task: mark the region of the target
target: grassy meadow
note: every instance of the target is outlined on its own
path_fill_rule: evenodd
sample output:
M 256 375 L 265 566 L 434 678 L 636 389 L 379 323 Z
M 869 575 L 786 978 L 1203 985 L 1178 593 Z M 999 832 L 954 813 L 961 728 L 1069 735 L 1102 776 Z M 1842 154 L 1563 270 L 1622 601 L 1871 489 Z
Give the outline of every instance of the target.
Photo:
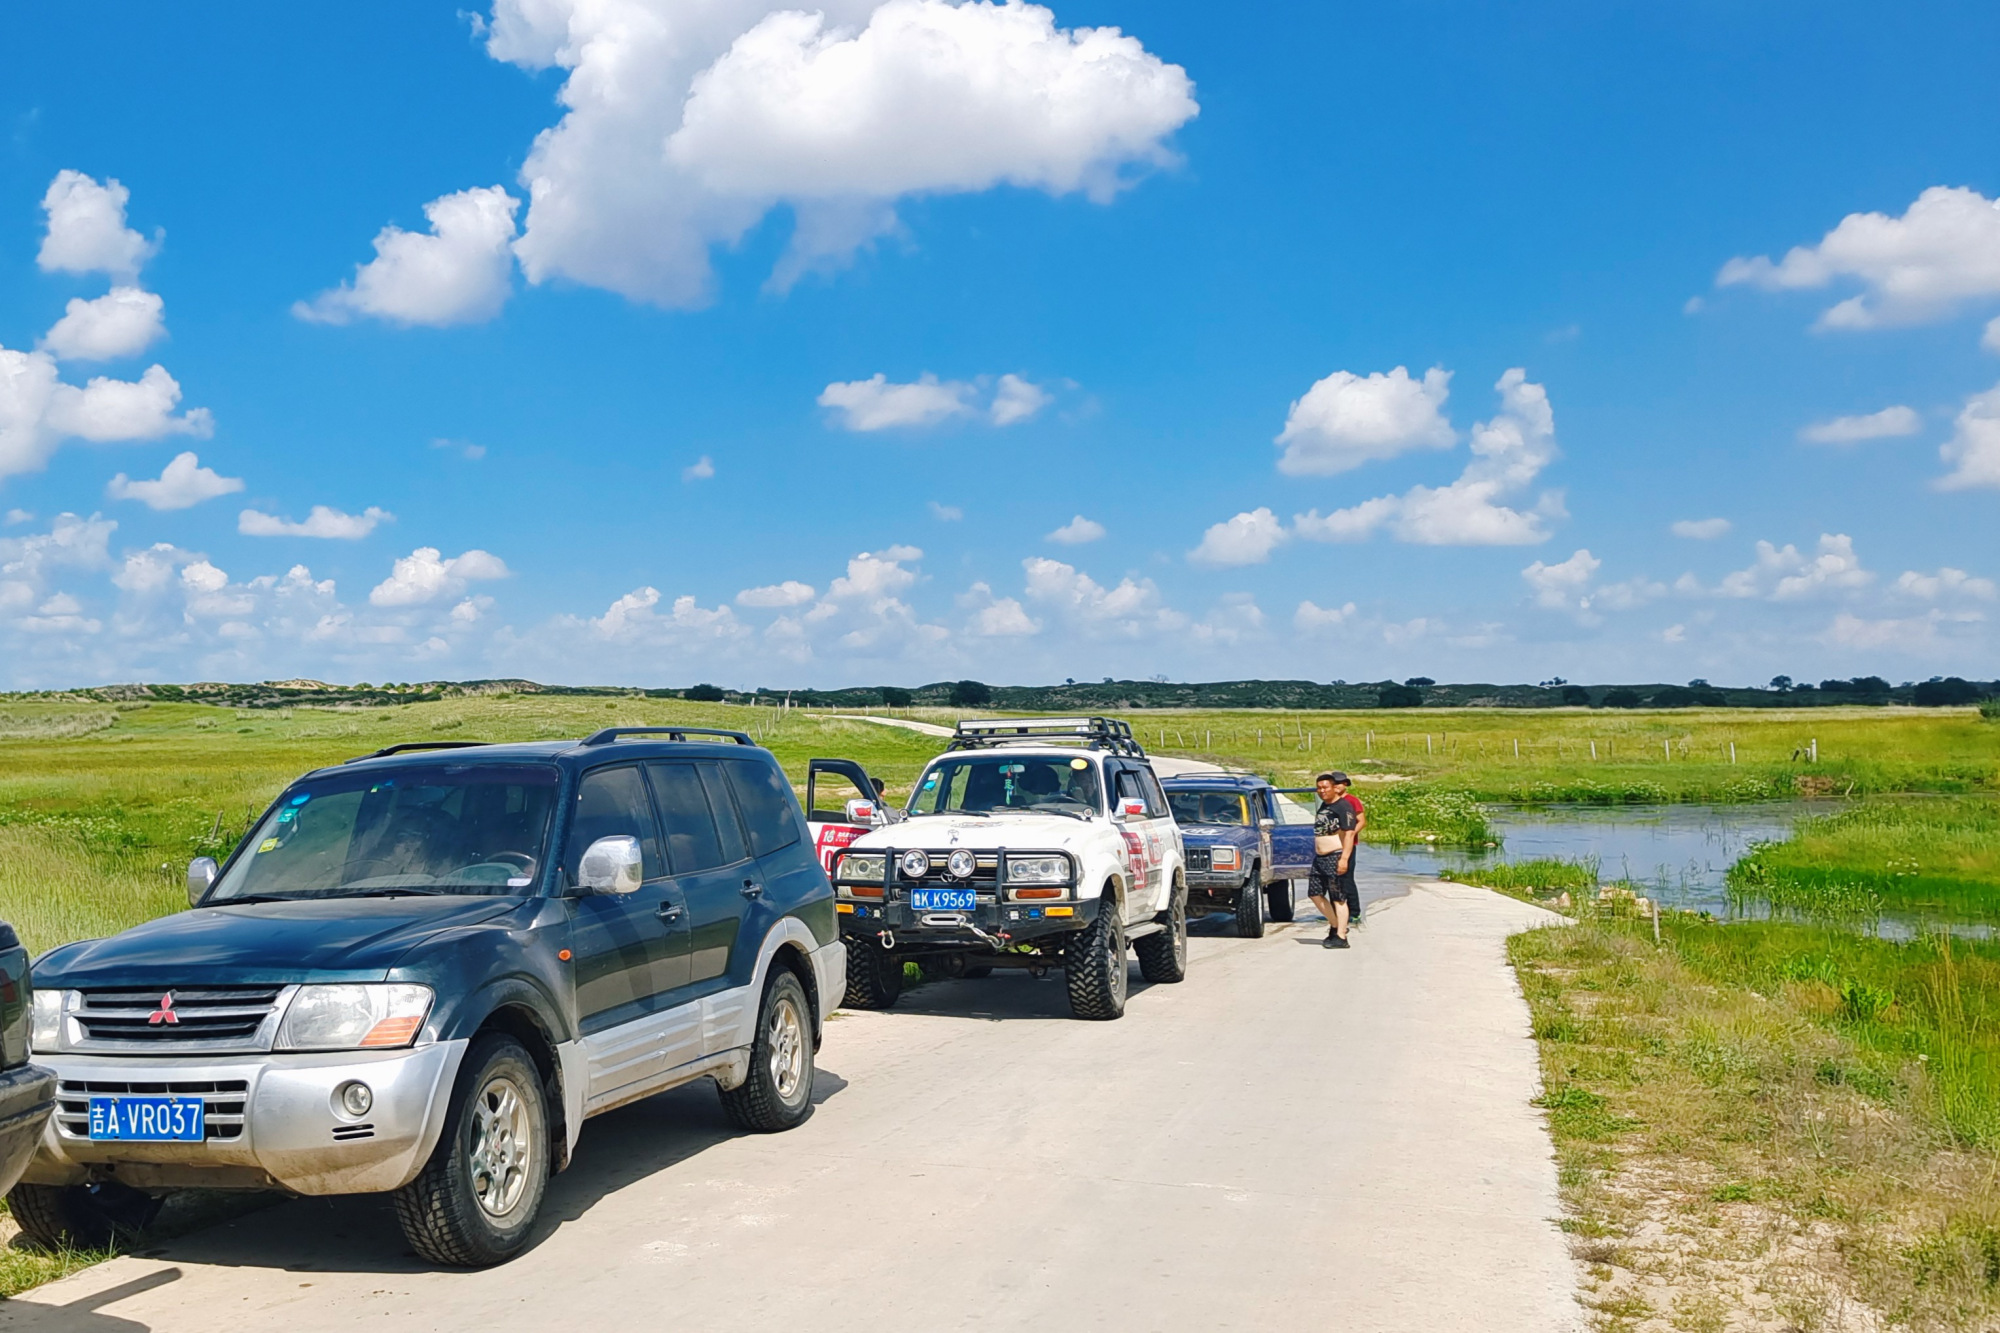
M 1677 915 L 1662 920 L 1658 946 L 1648 923 L 1589 914 L 1575 925 L 1515 936 L 1509 948 L 1532 1012 L 1573 1252 L 1586 1264 L 1592 1322 L 1600 1329 L 1846 1328 L 1993 1329 L 2000 1324 L 2000 946 L 1935 937 L 1902 944 L 1837 930 L 1768 921 L 1719 925 Z M 1877 1317 L 1857 1317 L 1857 1299 Z
M 1866 918 L 1888 911 L 1959 920 L 1990 920 L 2000 913 L 2000 801 L 1990 797 L 1903 797 L 1868 800 L 1837 812 L 1800 821 L 1789 840 L 1758 846 L 1730 869 L 1731 893 L 1785 910 Z

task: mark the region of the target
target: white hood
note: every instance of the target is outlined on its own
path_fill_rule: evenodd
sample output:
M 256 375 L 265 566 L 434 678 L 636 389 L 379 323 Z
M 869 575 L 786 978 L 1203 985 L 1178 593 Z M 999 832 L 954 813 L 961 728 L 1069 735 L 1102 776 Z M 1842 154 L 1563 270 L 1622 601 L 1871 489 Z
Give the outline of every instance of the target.
M 850 845 L 851 849 L 908 848 L 944 849 L 962 847 L 977 851 L 1005 848 L 1026 848 L 1068 850 L 1104 835 L 1108 822 L 1100 816 L 1085 821 L 1063 816 L 1024 814 L 1000 814 L 987 818 L 947 815 L 918 817 L 864 834 Z

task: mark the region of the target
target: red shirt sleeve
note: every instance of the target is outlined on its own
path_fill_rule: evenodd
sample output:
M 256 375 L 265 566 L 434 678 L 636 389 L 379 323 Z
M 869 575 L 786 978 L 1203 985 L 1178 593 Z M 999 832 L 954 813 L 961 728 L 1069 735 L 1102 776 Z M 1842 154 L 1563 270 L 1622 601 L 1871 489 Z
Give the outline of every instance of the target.
M 1342 798 L 1352 805 L 1357 815 L 1357 816 L 1365 814 L 1365 809 L 1362 803 L 1356 794 L 1349 792 Z

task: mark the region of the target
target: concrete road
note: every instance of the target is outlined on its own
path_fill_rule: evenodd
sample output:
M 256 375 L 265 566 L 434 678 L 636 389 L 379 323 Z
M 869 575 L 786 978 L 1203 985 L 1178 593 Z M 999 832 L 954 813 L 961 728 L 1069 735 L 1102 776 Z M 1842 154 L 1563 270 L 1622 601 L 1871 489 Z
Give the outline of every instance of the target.
M 918 1329 L 1327 1329 L 1546 1333 L 1576 1325 L 1575 1271 L 1553 1222 L 1559 1208 L 1550 1145 L 1534 1108 L 1538 1078 L 1526 1011 L 1503 959 L 1502 938 L 1548 915 L 1480 890 L 1426 883 L 1373 908 L 1351 951 L 1323 951 L 1317 919 L 1245 942 L 1204 921 L 1185 984 L 1140 987 L 1119 1023 L 1068 1019 L 1060 979 L 1010 975 L 921 988 L 893 1012 L 840 1014 L 828 1028 L 813 1119 L 785 1136 L 733 1135 L 705 1082 L 593 1120 L 572 1169 L 552 1182 L 540 1244 L 510 1265 L 486 1272 L 426 1271 L 406 1250 L 380 1199 L 296 1200 L 98 1267 L 0 1305 L 0 1329 L 76 1333 L 349 1329 L 812 1329 L 816 1333 Z

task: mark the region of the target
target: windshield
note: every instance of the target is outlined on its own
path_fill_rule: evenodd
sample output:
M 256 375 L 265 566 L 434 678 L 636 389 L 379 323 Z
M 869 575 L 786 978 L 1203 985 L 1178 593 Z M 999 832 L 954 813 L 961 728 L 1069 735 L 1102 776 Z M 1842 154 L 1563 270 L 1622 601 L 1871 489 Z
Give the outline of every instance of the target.
M 1029 756 L 989 753 L 942 758 L 926 771 L 909 806 L 912 815 L 1015 810 L 1060 810 L 1072 813 L 1102 812 L 1099 778 L 1096 766 L 1087 757 Z
M 1249 824 L 1247 805 L 1241 793 L 1226 792 L 1170 791 L 1167 795 L 1176 823 L 1241 826 Z
M 204 901 L 212 903 L 258 898 L 323 898 L 397 893 L 519 895 L 530 888 L 542 867 L 558 778 L 553 765 L 456 765 L 330 774 L 294 785 L 251 836 L 247 847 Z

